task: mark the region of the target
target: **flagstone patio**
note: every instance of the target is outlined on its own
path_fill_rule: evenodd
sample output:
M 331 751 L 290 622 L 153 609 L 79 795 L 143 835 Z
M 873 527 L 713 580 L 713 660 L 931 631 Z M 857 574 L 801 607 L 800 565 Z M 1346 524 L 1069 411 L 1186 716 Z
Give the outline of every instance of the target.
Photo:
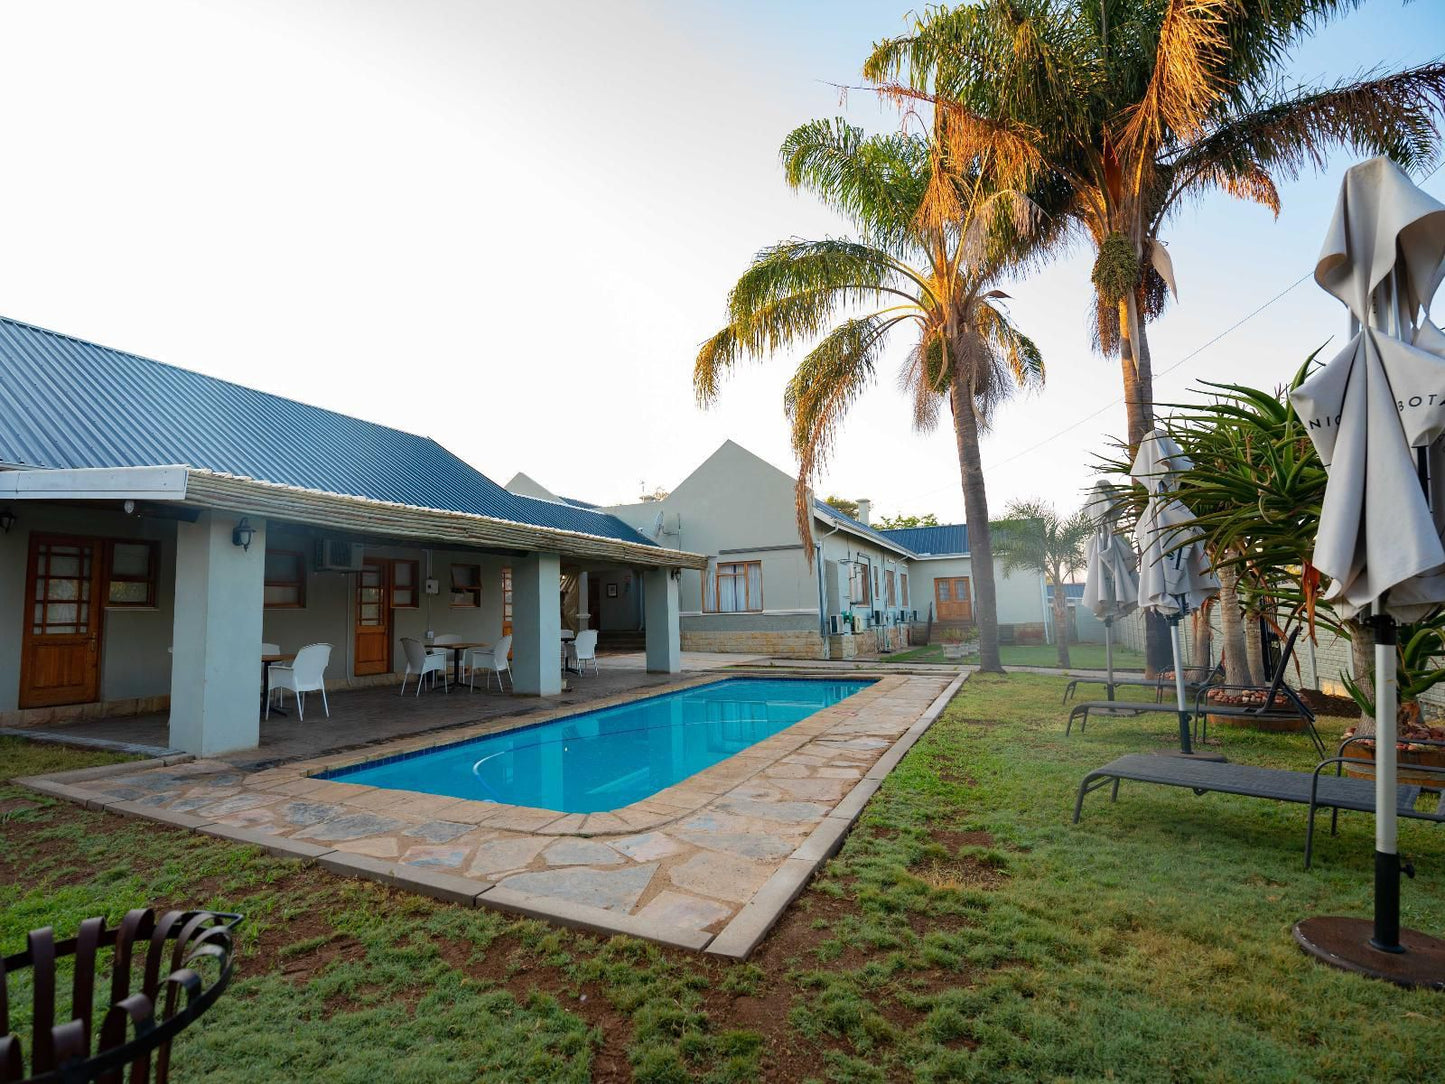
M 120 814 L 147 817 L 312 860 L 339 873 L 368 877 L 471 905 L 494 906 L 610 933 L 617 932 L 744 957 L 840 841 L 882 779 L 939 713 L 963 679 L 931 675 L 891 675 L 727 759 L 639 802 L 607 813 L 573 814 L 366 786 L 315 777 L 329 769 L 455 742 L 576 712 L 572 707 L 483 723 L 251 772 L 222 761 L 172 758 L 25 780 L 31 787 Z M 588 702 L 594 708 L 659 692 L 653 688 Z M 681 688 L 718 679 L 702 675 L 669 687 Z

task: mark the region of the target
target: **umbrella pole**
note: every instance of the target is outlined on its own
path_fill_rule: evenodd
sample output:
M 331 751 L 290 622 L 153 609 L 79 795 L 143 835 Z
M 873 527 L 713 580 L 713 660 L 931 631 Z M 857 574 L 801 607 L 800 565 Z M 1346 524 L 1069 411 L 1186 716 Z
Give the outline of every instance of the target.
M 1396 807 L 1397 763 L 1396 620 L 1387 614 L 1378 614 L 1373 620 L 1375 639 L 1375 696 L 1376 702 L 1375 751 L 1375 885 L 1374 932 L 1369 944 L 1380 951 L 1398 953 L 1405 951 L 1399 943 L 1401 866 L 1397 848 L 1397 811 Z
M 1180 613 L 1169 618 L 1170 625 L 1180 734 L 1180 750 L 1183 755 L 1193 755 L 1189 717 L 1185 705 L 1185 686 L 1182 663 L 1183 653 L 1182 649 L 1180 623 L 1184 614 Z
M 1112 618 L 1104 618 L 1106 656 L 1107 690 L 1107 699 L 1111 701 L 1115 699 L 1114 671 L 1113 662 L 1112 639 L 1111 634 Z

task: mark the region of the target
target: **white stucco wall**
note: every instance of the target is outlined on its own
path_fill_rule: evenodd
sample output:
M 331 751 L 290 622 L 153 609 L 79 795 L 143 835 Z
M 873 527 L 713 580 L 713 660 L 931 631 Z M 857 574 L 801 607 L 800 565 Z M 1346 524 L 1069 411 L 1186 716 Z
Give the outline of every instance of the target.
M 151 539 L 160 542 L 156 607 L 145 609 L 106 609 L 102 623 L 100 700 L 110 702 L 170 694 L 176 582 L 176 520 L 127 516 L 115 509 L 71 507 L 29 501 L 16 508 L 17 521 L 8 534 L 0 534 L 0 711 L 15 710 L 18 701 L 26 568 L 31 534 L 35 532 L 118 539 Z M 393 610 L 393 668 L 404 669 L 401 637 L 424 639 L 427 631 L 489 642 L 502 634 L 501 574 L 509 559 L 466 551 L 374 546 L 365 549 L 369 555 L 418 560 L 421 579 L 431 575 L 439 581 L 439 595 L 420 595 L 419 608 Z M 259 640 L 277 643 L 286 654 L 308 643 L 325 642 L 334 645 L 327 684 L 343 686 L 352 675 L 355 575 L 314 570 L 311 559 L 315 535 L 294 526 L 271 524 L 268 535 L 271 548 L 298 551 L 307 555 L 306 605 L 298 609 L 264 609 Z M 449 603 L 450 567 L 453 562 L 480 565 L 483 588 L 480 608 L 453 609 Z M 260 660 L 255 664 L 258 699 Z
M 1041 624 L 1045 622 L 1043 578 L 1038 572 L 1018 571 L 1006 576 L 996 562 L 995 586 L 998 621 L 1002 624 L 1018 625 Z M 976 597 L 972 582 L 971 558 L 967 557 L 925 558 L 912 563 L 918 583 L 914 589 L 915 608 L 923 618 L 935 597 L 934 580 L 968 576 L 971 596 Z
M 119 700 L 169 693 L 173 603 L 175 579 L 175 521 L 127 516 L 117 509 L 90 509 L 33 502 L 15 502 L 16 523 L 7 534 L 0 534 L 0 712 L 18 708 L 22 630 L 29 613 L 24 597 L 29 545 L 33 532 L 121 539 L 153 539 L 160 542 L 157 606 L 145 609 L 106 609 L 102 619 L 100 688 L 102 700 Z

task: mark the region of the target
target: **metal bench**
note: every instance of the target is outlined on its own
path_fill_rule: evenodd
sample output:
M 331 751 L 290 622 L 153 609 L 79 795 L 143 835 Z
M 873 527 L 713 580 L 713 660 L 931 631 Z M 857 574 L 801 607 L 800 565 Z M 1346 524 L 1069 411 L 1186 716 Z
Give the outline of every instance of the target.
M 1309 806 L 1304 867 L 1310 868 L 1316 812 L 1323 807 L 1333 810 L 1331 833 L 1335 832 L 1338 810 L 1375 812 L 1375 780 L 1346 777 L 1340 774 L 1345 764 L 1373 764 L 1358 758 L 1339 756 L 1322 760 L 1310 773 L 1223 762 L 1211 762 L 1156 755 L 1129 754 L 1087 774 L 1079 787 L 1072 821 L 1078 824 L 1086 795 L 1112 784 L 1111 801 L 1116 801 L 1121 780 L 1187 788 L 1197 795 L 1215 792 L 1301 804 Z M 1432 811 L 1415 808 L 1423 788 L 1418 785 L 1398 785 L 1396 811 L 1398 816 L 1440 823 L 1445 821 L 1445 802 Z M 1445 768 L 1418 768 L 1412 765 L 1411 770 L 1440 772 L 1445 783 Z M 1332 765 L 1337 770 L 1335 775 L 1324 774 Z

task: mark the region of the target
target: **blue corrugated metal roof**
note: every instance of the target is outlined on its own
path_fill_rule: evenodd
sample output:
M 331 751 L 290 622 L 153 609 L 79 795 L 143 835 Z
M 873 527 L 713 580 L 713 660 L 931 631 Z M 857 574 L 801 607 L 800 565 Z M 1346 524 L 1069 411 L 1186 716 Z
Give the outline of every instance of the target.
M 881 542 L 905 549 L 909 548 L 905 542 L 889 537 L 889 533 L 876 530 L 851 517 L 816 497 L 814 503 L 816 509 L 843 521 L 859 532 Z
M 432 440 L 0 317 L 0 463 L 53 468 L 184 465 L 321 491 L 484 516 L 649 545 L 656 544 L 611 515 L 594 510 L 511 494 Z
M 965 523 L 938 526 L 885 529 L 880 533 L 920 555 L 965 555 L 969 553 L 967 527 Z
M 1067 583 L 1063 585 L 1066 598 L 1078 599 L 1082 599 L 1086 585 L 1082 584 Z

